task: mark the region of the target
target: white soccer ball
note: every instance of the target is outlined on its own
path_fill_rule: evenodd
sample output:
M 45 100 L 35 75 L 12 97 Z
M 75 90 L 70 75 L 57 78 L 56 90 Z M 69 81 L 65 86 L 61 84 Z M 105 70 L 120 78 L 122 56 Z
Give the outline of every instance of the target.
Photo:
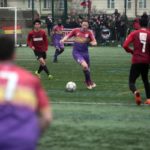
M 77 87 L 75 82 L 72 81 L 68 81 L 70 82 L 67 82 L 66 87 L 66 91 L 70 92 L 74 92 L 75 91 Z

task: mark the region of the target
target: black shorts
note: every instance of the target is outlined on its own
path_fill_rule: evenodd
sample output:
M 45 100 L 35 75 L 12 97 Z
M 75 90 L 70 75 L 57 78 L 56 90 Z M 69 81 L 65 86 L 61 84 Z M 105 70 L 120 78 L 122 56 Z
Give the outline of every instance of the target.
M 144 81 L 147 80 L 148 80 L 148 74 L 149 68 L 149 64 L 144 64 L 140 63 L 138 64 L 132 64 L 130 69 L 129 82 L 135 82 L 137 78 L 141 75 L 141 76 Z
M 46 59 L 47 55 L 46 57 L 46 52 L 42 52 L 36 51 L 34 49 L 34 53 L 37 59 L 44 58 L 42 59 Z

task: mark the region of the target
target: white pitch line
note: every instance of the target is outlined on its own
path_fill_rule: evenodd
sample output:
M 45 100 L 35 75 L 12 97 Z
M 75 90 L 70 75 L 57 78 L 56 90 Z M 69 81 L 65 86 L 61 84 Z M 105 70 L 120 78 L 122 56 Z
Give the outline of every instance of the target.
M 50 102 L 53 104 L 73 104 L 86 105 L 106 105 L 119 106 L 136 106 L 136 104 L 132 104 L 118 103 L 100 103 L 92 102 L 94 103 L 90 102 Z M 142 105 L 144 105 L 143 103 Z

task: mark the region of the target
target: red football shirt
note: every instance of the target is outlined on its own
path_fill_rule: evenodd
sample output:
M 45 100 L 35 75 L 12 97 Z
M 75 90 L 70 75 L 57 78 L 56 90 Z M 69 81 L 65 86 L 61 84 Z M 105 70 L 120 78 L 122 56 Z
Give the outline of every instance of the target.
M 15 65 L 9 64 L 0 64 L 0 104 L 2 104 L 8 102 L 17 106 L 21 106 L 26 107 L 30 109 L 35 111 L 40 110 L 45 108 L 49 105 L 48 98 L 43 88 L 42 87 L 38 78 L 34 76 L 29 72 Z
M 133 54 L 132 57 L 132 62 L 133 64 L 140 63 L 144 63 L 149 64 L 150 62 L 150 32 L 146 29 L 142 28 L 142 29 L 131 32 L 126 39 L 123 45 L 124 49 L 129 53 Z M 128 46 L 132 43 L 133 45 L 133 49 L 132 49 Z
M 83 31 L 82 28 L 77 28 L 73 29 L 68 35 L 67 34 L 68 38 L 75 37 L 74 40 L 74 42 L 81 43 L 87 43 L 94 40 L 95 39 L 94 35 L 91 30 Z
M 53 29 L 55 35 L 56 34 L 63 34 L 64 26 L 63 25 L 59 26 L 60 25 L 55 25 Z
M 45 31 L 41 29 L 42 30 L 36 31 L 34 30 L 29 33 L 27 39 L 27 44 L 32 48 L 34 46 L 36 51 L 43 52 L 48 50 L 48 41 L 47 36 Z

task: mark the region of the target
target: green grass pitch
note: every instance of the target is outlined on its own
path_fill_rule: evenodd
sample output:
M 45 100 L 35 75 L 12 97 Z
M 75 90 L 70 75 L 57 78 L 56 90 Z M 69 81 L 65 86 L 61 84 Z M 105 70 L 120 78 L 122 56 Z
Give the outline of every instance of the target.
M 135 105 L 133 96 L 128 88 L 128 77 L 130 66 L 130 55 L 125 53 L 125 52 L 122 48 L 112 47 L 90 47 L 91 69 L 91 76 L 98 86 L 92 90 L 87 90 L 84 84 L 84 77 L 80 67 L 73 59 L 71 53 L 72 47 L 66 47 L 64 53 L 60 55 L 58 63 L 52 63 L 52 57 L 54 53 L 54 47 L 49 47 L 47 63 L 51 73 L 55 78 L 52 80 L 48 80 L 46 75 L 42 72 L 42 84 L 51 98 L 54 118 L 52 124 L 42 137 L 38 145 L 38 150 L 150 150 L 150 107 L 143 105 L 139 107 Z M 31 49 L 27 48 L 17 48 L 17 59 L 16 63 L 29 70 L 34 73 L 34 71 L 39 67 Z M 74 81 L 77 85 L 77 90 L 72 93 L 65 92 L 65 84 L 69 81 Z M 137 86 L 140 90 L 143 98 L 143 103 L 145 100 L 145 95 L 141 78 L 137 82 Z

